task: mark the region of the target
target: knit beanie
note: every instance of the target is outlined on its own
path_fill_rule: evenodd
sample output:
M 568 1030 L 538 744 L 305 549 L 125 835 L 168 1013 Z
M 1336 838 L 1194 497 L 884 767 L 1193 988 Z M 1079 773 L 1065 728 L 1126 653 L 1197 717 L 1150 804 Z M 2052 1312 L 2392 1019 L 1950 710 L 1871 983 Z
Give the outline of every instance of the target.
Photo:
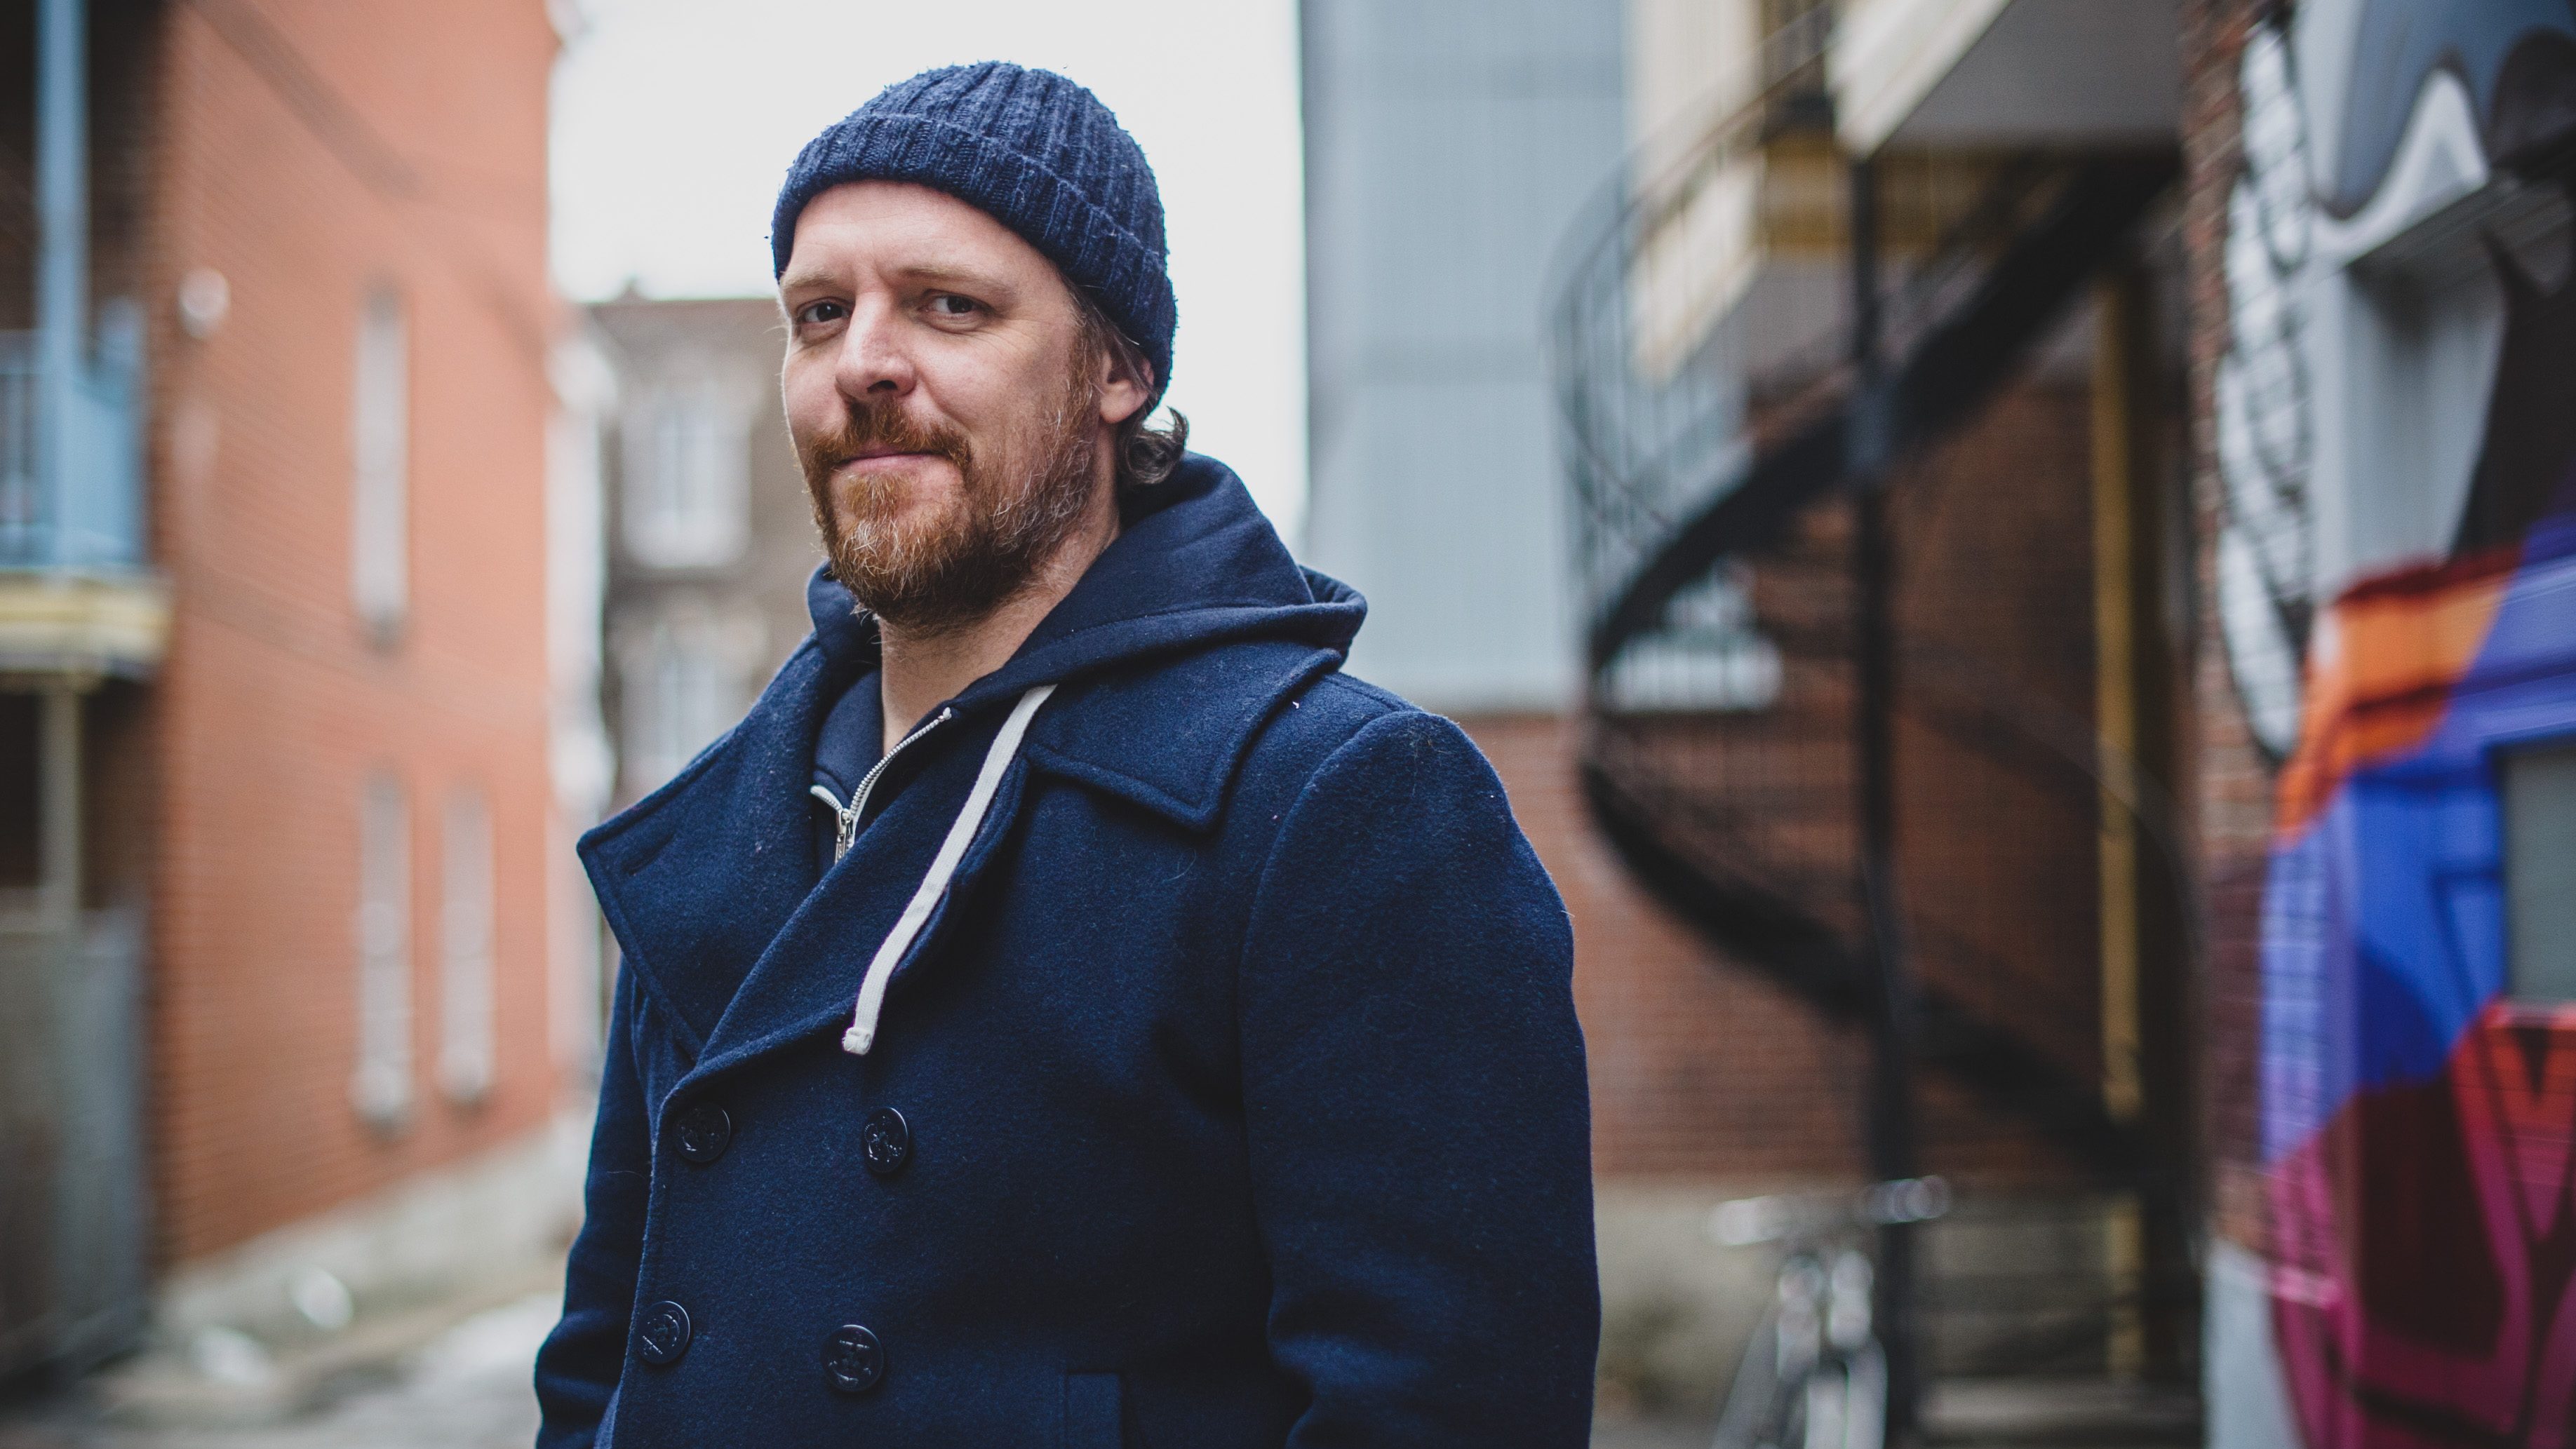
M 786 270 L 798 217 L 811 198 L 838 184 L 866 180 L 910 182 L 941 190 L 984 210 L 1037 248 L 1145 353 L 1153 368 L 1157 399 L 1169 383 L 1176 319 L 1158 187 L 1141 149 L 1092 91 L 1062 76 L 1000 61 L 930 70 L 887 88 L 806 144 L 790 168 L 777 200 L 770 234 L 775 276 Z

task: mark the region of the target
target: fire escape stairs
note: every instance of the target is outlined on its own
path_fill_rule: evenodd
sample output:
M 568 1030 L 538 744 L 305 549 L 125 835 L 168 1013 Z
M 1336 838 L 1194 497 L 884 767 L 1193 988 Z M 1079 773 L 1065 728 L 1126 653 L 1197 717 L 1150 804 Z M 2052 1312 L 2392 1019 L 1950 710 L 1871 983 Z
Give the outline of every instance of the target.
M 1735 480 L 1676 521 L 1596 610 L 1586 640 L 1596 714 L 1603 706 L 1599 683 L 1629 646 L 1658 628 L 1676 597 L 1731 561 L 1774 550 L 1808 511 L 1848 496 L 1855 482 L 1854 436 L 1869 408 L 1892 457 L 1918 456 L 1973 422 L 2022 369 L 2047 333 L 2067 318 L 2103 266 L 2117 257 L 2178 173 L 2171 153 L 2085 157 L 2064 163 L 2048 204 L 2019 223 L 1956 301 L 1943 307 L 1891 367 L 1879 398 L 1863 398 L 1846 382 L 1785 437 L 1754 450 Z M 1611 732 L 1591 729 L 1580 762 L 1588 802 L 1606 836 L 1641 883 L 1733 956 L 1764 970 L 1838 1021 L 1866 1021 L 1874 989 L 1864 948 L 1805 904 L 1729 864 L 1706 840 L 1726 834 L 1706 803 L 1680 800 L 1618 748 Z M 2144 1147 L 2135 1126 L 2111 1115 L 2096 1081 L 2084 1079 L 1935 981 L 1915 988 L 1916 1060 L 1971 1087 L 1981 1099 L 2024 1115 L 2079 1161 L 2110 1173 L 2140 1160 Z M 1973 731 L 1972 711 L 1961 710 L 1935 724 Z M 2033 178 L 2026 172 L 1997 181 L 1998 189 L 2027 189 Z M 1960 249 L 1983 249 L 1992 238 L 1960 238 Z

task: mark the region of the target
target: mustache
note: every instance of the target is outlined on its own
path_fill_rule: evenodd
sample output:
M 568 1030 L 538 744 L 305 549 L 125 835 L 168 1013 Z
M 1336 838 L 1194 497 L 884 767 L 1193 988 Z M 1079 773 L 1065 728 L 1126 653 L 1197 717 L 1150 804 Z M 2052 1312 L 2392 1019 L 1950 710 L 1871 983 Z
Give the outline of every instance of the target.
M 807 440 L 805 460 L 810 479 L 819 484 L 839 468 L 869 452 L 919 453 L 942 457 L 965 473 L 972 461 L 972 448 L 964 434 L 952 426 L 925 422 L 911 416 L 893 399 L 863 397 L 849 400 L 843 420 L 831 430 Z

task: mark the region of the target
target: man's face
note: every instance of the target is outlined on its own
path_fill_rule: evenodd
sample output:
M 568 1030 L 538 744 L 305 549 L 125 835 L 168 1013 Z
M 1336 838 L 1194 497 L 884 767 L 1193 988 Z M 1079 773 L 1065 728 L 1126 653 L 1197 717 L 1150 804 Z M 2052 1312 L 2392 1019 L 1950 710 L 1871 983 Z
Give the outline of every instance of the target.
M 862 603 L 893 625 L 929 632 L 976 621 L 1024 585 L 1111 486 L 1110 429 L 1145 403 L 1140 385 L 1109 367 L 1060 272 L 1036 249 L 978 208 L 925 186 L 866 181 L 826 190 L 802 210 L 780 290 L 791 331 L 782 375 L 787 417 L 835 573 Z

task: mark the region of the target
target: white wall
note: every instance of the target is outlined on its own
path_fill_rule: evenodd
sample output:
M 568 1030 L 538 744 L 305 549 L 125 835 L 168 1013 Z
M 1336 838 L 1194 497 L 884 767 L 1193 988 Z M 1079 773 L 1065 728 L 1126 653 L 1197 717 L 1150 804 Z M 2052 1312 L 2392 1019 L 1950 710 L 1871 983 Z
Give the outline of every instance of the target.
M 1308 0 L 1303 9 L 1312 493 L 1302 553 L 1311 564 L 1358 587 L 1372 603 L 1352 671 L 1447 712 L 1560 707 L 1576 676 L 1558 436 L 1540 332 L 1551 262 L 1579 208 L 1611 182 L 1624 144 L 1622 0 Z

